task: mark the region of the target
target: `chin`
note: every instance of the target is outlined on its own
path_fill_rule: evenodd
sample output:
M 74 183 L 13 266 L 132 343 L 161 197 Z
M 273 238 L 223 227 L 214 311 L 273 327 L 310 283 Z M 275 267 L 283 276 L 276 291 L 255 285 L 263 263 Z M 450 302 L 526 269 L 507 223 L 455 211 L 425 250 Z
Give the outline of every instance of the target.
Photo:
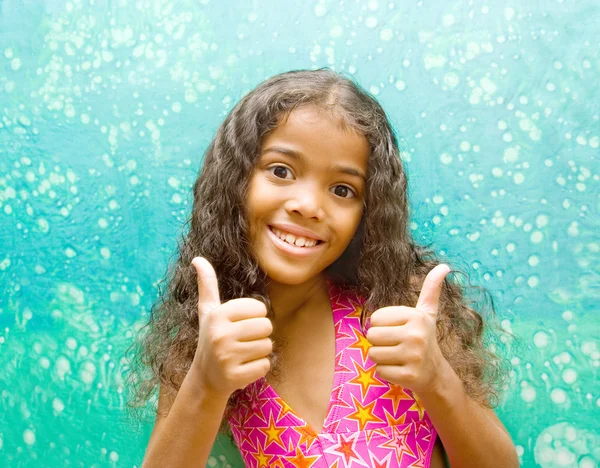
M 274 272 L 267 272 L 268 279 L 275 283 L 287 285 L 291 286 L 300 285 L 312 279 L 318 275 L 310 275 L 294 274 Z
M 292 286 L 303 284 L 323 274 L 322 272 L 307 271 L 295 270 L 294 266 L 283 265 L 280 267 L 271 267 L 265 266 L 264 270 L 269 280 L 275 283 Z

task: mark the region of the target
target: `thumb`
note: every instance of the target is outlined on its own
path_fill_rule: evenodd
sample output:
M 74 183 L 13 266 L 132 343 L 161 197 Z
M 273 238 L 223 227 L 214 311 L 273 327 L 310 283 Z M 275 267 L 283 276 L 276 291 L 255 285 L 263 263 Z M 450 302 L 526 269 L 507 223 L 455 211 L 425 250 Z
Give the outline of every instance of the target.
M 425 310 L 435 315 L 437 315 L 439 304 L 439 299 L 443 282 L 446 276 L 451 270 L 449 266 L 441 263 L 431 270 L 426 277 L 417 303 L 416 308 Z
M 202 257 L 197 257 L 192 260 L 192 264 L 195 268 L 197 273 L 198 291 L 199 295 L 198 310 L 199 314 L 207 314 L 213 309 L 221 305 L 218 284 L 218 280 L 214 269 L 208 260 Z

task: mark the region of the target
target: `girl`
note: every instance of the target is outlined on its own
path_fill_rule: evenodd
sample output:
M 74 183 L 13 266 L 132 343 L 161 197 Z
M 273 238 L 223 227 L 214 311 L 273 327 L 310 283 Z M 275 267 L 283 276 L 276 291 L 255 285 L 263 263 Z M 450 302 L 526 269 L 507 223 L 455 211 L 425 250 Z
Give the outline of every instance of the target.
M 139 360 L 150 367 L 153 374 L 138 387 L 138 401 L 144 402 L 160 384 L 156 423 L 144 459 L 144 467 L 204 466 L 218 431 L 231 433 L 247 466 L 373 467 L 444 466 L 444 452 L 452 467 L 506 467 L 519 466 L 511 439 L 491 408 L 497 396 L 494 386 L 501 361 L 483 347 L 483 321 L 464 301 L 461 287 L 446 278 L 450 268 L 436 261 L 434 253 L 414 243 L 408 228 L 407 182 L 394 132 L 378 102 L 350 80 L 328 69 L 290 72 L 270 78 L 244 97 L 225 119 L 207 151 L 202 169 L 193 189 L 194 199 L 190 230 L 182 242 L 166 293 L 152 311 Z

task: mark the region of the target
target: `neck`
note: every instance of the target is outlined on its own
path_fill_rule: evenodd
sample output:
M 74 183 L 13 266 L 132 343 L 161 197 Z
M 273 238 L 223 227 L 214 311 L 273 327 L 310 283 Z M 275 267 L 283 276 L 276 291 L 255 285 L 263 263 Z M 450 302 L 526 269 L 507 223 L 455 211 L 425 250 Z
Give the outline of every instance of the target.
M 314 309 L 312 306 L 319 303 L 323 300 L 323 295 L 328 298 L 328 294 L 327 287 L 324 275 L 319 275 L 314 278 L 306 282 L 299 285 L 289 285 L 275 282 L 271 280 L 267 285 L 266 291 L 270 298 L 274 316 L 273 321 L 275 326 L 295 321 L 299 318 L 307 318 L 307 312 Z

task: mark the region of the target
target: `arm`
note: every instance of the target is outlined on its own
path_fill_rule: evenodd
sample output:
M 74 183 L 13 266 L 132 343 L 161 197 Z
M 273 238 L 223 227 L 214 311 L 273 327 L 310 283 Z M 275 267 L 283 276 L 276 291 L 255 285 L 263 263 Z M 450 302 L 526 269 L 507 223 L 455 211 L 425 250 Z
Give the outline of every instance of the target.
M 199 381 L 195 375 L 193 367 L 185 378 L 179 391 L 176 395 L 167 391 L 162 386 L 159 398 L 159 411 L 169 411 L 165 417 L 158 416 L 148 446 L 142 467 L 146 468 L 191 467 L 206 466 L 207 461 L 221 422 L 227 401 L 222 397 L 213 396 L 195 383 Z
M 436 325 L 439 307 L 439 298 L 443 281 L 451 268 L 442 264 L 431 270 L 425 279 L 416 307 L 394 306 L 378 309 L 371 316 L 371 327 L 367 333 L 367 338 L 372 345 L 368 355 L 377 365 L 376 372 L 382 378 L 392 383 L 411 389 L 417 396 L 427 411 L 444 445 L 452 468 L 502 468 L 519 466 L 517 454 L 509 435 L 492 410 L 479 404 L 468 396 L 460 379 L 442 354 L 437 339 L 437 329 Z
M 159 413 L 169 412 L 164 418 L 159 414 L 148 446 L 143 468 L 193 467 L 205 466 L 220 425 L 230 395 L 237 389 L 243 389 L 250 383 L 266 375 L 270 368 L 270 362 L 267 357 L 272 350 L 272 342 L 268 337 L 272 332 L 272 323 L 266 318 L 267 312 L 265 304 L 250 298 L 235 299 L 221 304 L 216 275 L 212 265 L 205 259 L 195 258 L 193 264 L 197 271 L 199 300 L 198 305 L 199 333 L 195 356 L 177 394 L 162 388 L 159 397 Z
M 418 394 L 419 399 L 425 408 L 442 441 L 452 468 L 470 467 L 491 468 L 519 467 L 519 463 L 515 448 L 508 433 L 492 409 L 482 406 L 469 397 L 465 391 L 461 380 L 448 364 L 442 371 L 442 377 L 439 381 L 445 383 L 431 392 L 422 392 Z

